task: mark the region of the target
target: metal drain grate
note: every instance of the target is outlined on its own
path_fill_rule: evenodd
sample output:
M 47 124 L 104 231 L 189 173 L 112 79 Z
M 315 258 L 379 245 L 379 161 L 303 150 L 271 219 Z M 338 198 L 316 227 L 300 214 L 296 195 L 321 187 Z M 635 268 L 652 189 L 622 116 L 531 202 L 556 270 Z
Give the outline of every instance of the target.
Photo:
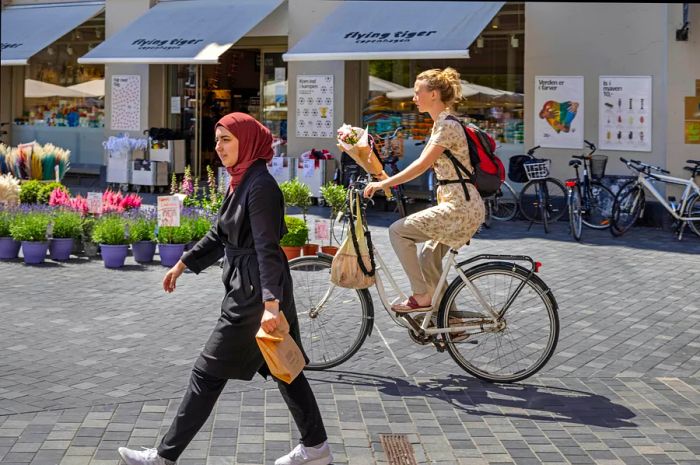
M 418 465 L 415 458 L 413 449 L 405 434 L 384 434 L 379 437 L 386 456 L 389 465 Z

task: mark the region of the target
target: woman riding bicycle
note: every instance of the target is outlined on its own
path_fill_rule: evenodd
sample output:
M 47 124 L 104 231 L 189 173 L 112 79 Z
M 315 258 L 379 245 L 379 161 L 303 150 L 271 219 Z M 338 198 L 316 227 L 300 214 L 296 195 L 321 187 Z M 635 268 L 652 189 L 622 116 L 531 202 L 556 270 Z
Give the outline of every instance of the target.
M 458 175 L 453 164 L 444 152 L 449 151 L 469 172 L 473 171 L 470 161 L 468 143 L 460 123 L 451 116 L 450 106 L 461 97 L 461 86 L 459 72 L 449 67 L 443 70 L 433 69 L 420 73 L 415 80 L 413 100 L 419 111 L 429 113 L 434 122 L 430 139 L 419 157 L 401 172 L 382 181 L 368 183 L 363 194 L 370 198 L 377 190 L 405 183 L 414 179 L 432 167 L 440 184 L 437 190 L 438 205 L 393 222 L 389 229 L 391 243 L 409 279 L 413 295 L 402 303 L 392 306 L 392 310 L 399 313 L 406 313 L 429 310 L 434 292 L 444 291 L 435 289 L 442 272 L 442 259 L 450 248 L 457 249 L 469 242 L 484 220 L 485 212 L 484 202 L 473 184 L 466 183 L 468 198 L 458 180 Z M 418 257 L 416 243 L 425 243 Z

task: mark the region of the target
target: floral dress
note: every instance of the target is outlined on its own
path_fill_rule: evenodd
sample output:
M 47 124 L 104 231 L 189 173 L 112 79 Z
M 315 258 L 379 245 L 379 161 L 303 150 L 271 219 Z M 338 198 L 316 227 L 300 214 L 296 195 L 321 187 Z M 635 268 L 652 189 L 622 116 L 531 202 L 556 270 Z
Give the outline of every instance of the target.
M 424 231 L 431 239 L 444 244 L 452 248 L 457 249 L 467 243 L 476 232 L 485 219 L 485 205 L 474 184 L 467 184 L 470 200 L 466 200 L 461 183 L 438 185 L 437 192 L 438 205 L 411 215 L 406 218 L 405 224 L 417 227 Z M 471 171 L 472 167 L 470 161 L 468 147 L 464 132 L 459 122 L 447 118 L 450 113 L 446 110 L 441 112 L 433 126 L 428 145 L 438 145 L 449 150 L 458 161 Z M 454 180 L 459 179 L 452 163 L 446 155 L 442 153 L 433 166 L 437 180 Z

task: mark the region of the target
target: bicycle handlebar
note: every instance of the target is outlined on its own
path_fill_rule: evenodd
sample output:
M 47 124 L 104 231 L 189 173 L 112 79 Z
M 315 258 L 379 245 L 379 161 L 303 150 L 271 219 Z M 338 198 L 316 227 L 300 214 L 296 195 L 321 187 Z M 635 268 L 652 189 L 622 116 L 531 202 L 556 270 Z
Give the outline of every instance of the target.
M 532 148 L 527 151 L 527 155 L 532 156 L 533 156 L 534 152 L 540 148 L 541 146 L 539 145 Z
M 595 151 L 596 149 L 596 148 L 595 144 L 586 140 L 584 140 L 584 142 L 591 150 Z
M 635 169 L 640 172 L 645 172 L 646 174 L 650 174 L 651 170 L 657 171 L 663 174 L 671 174 L 670 171 L 664 169 L 660 167 L 642 162 L 638 160 L 632 159 L 628 160 L 623 157 L 620 157 L 620 161 L 621 161 L 629 167 Z

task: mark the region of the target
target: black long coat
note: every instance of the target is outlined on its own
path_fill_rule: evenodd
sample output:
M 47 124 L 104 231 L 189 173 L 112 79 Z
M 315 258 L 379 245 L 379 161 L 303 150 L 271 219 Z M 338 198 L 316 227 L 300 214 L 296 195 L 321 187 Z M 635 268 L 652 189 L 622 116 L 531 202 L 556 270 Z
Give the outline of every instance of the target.
M 197 274 L 226 255 L 222 278 L 225 288 L 225 295 L 221 307 L 221 315 L 195 366 L 216 377 L 250 380 L 257 371 L 265 377 L 269 372 L 255 339 L 264 310 L 263 300 L 279 298 L 281 310 L 290 324 L 290 333 L 301 349 L 300 335 L 294 302 L 292 282 L 287 260 L 279 245 L 281 236 L 286 233 L 283 196 L 275 180 L 269 173 L 264 161 L 258 160 L 249 168 L 234 194 L 228 194 L 224 200 L 216 223 L 208 233 L 189 251 L 183 255 L 182 260 L 190 270 Z

